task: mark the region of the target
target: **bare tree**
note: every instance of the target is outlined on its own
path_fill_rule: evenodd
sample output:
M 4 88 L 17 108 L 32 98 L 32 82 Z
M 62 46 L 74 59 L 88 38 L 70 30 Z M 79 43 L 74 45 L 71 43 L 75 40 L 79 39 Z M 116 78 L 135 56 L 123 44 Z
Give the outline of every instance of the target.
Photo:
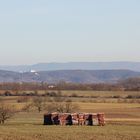
M 23 102 L 27 103 L 29 101 L 30 97 L 26 96 L 19 96 L 17 100 L 18 103 L 25 103 Z
M 36 107 L 39 113 L 44 109 L 46 105 L 46 101 L 45 98 L 41 97 L 37 97 L 33 98 L 33 106 Z
M 6 120 L 10 119 L 15 113 L 16 112 L 13 106 L 12 107 L 7 105 L 3 103 L 1 103 L 0 106 L 0 124 L 4 124 Z
M 79 106 L 78 105 L 73 103 L 71 100 L 67 100 L 65 103 L 65 112 L 67 113 L 71 113 L 79 110 Z
M 33 104 L 31 103 L 27 103 L 22 107 L 21 111 L 24 111 L 29 112 L 32 108 L 33 110 Z
M 55 112 L 64 113 L 65 111 L 64 103 L 62 102 L 53 102 L 49 104 L 47 104 L 46 109 L 49 113 Z
M 55 102 L 55 101 L 50 104 L 49 103 L 46 107 L 46 110 L 50 113 L 54 112 L 65 113 L 71 113 L 79 110 L 79 106 L 78 105 L 73 103 L 71 100 L 66 100 L 68 101 L 59 102 Z
M 48 105 L 45 107 L 45 110 L 49 113 L 57 112 L 57 104 L 53 102 L 53 103 L 46 104 Z

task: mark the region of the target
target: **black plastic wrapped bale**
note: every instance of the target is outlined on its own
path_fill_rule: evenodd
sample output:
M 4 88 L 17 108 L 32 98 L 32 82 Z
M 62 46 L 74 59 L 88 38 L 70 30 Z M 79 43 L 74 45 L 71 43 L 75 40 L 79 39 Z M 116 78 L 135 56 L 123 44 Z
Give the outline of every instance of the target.
M 85 125 L 92 126 L 93 124 L 92 114 L 85 114 Z
M 51 118 L 54 125 L 59 125 L 60 123 L 59 118 L 59 114 L 57 113 L 52 113 L 52 114 Z
M 92 126 L 93 124 L 92 114 L 90 114 L 89 117 L 89 124 L 88 125 Z
M 73 124 L 72 121 L 72 116 L 70 115 L 69 114 L 66 118 L 66 125 L 72 125 Z
M 53 125 L 52 118 L 52 114 L 45 114 L 44 117 L 44 125 Z

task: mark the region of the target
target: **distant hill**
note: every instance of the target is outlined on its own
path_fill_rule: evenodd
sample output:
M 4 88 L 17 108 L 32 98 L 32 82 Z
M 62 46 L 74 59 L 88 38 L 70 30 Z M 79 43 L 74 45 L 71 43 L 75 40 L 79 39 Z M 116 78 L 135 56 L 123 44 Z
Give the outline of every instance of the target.
M 0 82 L 37 82 L 41 82 L 56 83 L 60 81 L 70 82 L 79 83 L 114 83 L 118 81 L 119 80 L 121 80 L 134 77 L 140 77 L 140 72 L 136 72 L 128 70 L 67 70 L 49 71 L 31 72 L 27 72 L 23 73 L 15 72 L 0 70 Z
M 28 72 L 32 70 L 41 71 L 46 71 L 63 70 L 109 70 L 107 69 L 113 70 L 117 70 L 119 69 L 126 70 L 139 71 L 140 73 L 140 62 L 70 62 L 68 63 L 41 63 L 33 65 L 27 65 L 11 66 L 0 66 L 0 69 L 3 70 L 13 71 L 20 72 L 18 71 Z

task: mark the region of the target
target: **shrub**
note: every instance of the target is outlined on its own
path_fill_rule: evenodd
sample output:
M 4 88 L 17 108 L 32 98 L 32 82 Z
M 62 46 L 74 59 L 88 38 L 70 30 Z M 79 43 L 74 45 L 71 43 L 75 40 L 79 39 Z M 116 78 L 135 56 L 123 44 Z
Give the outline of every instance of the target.
M 4 94 L 6 96 L 12 96 L 12 93 L 9 91 L 5 91 Z
M 114 95 L 116 96 L 112 96 L 112 98 L 120 98 L 120 96 L 118 95 Z

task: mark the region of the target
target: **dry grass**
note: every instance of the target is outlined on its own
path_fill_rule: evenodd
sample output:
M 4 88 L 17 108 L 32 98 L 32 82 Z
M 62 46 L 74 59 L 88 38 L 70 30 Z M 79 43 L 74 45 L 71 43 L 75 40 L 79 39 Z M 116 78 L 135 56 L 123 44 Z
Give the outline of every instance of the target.
M 78 95 L 79 96 L 86 96 L 84 97 L 89 96 L 93 97 L 92 96 L 108 97 L 112 96 L 117 95 L 121 97 L 124 97 L 130 95 L 134 95 L 135 96 L 140 95 L 140 91 L 80 91 L 74 90 L 76 91 L 70 90 L 72 91 L 62 91 L 62 95 L 69 95 L 67 96 L 74 94 Z M 41 94 L 41 91 L 40 92 Z
M 80 106 L 81 104 L 81 111 L 87 112 L 88 110 L 92 112 L 99 111 L 106 111 L 106 117 L 107 124 L 105 127 L 91 126 L 93 127 L 83 126 L 51 126 L 43 126 L 43 113 L 31 112 L 28 113 L 24 112 L 18 114 L 10 120 L 4 125 L 0 125 L 0 140 L 79 140 L 77 139 L 84 140 L 134 140 L 138 140 L 140 137 L 140 113 L 139 115 L 140 110 L 134 110 L 136 108 L 140 107 L 140 105 L 138 104 L 109 104 L 83 103 L 79 103 Z M 133 113 L 138 114 L 137 116 L 133 116 Z M 107 112 L 111 112 L 109 115 Z
M 58 126 L 44 126 L 40 124 L 16 124 L 12 124 L 10 125 L 0 126 L 0 140 L 79 140 L 77 139 L 83 140 L 87 139 L 88 140 L 138 140 L 140 136 L 139 132 L 140 130 L 140 126 L 124 125 L 108 125 L 104 127 L 89 127 L 83 126 L 85 127 L 71 126 L 64 127 Z
M 93 127 L 83 126 L 63 126 L 65 127 L 59 126 L 43 126 L 43 111 L 42 113 L 32 112 L 26 113 L 28 112 L 22 112 L 17 114 L 12 118 L 4 125 L 0 125 L 0 140 L 79 140 L 77 139 L 84 140 L 139 140 L 140 138 L 140 104 L 136 103 L 130 104 L 132 103 L 99 103 L 85 102 L 81 102 L 77 100 L 76 102 L 80 107 L 79 113 L 80 112 L 105 112 L 107 125 L 105 127 L 91 126 Z M 103 96 L 111 96 L 115 94 L 115 95 L 122 94 L 122 96 L 126 95 L 125 96 L 133 94 L 138 94 L 139 96 L 139 92 L 129 92 L 125 93 L 115 92 L 89 92 L 85 93 L 85 91 L 63 91 L 63 94 L 73 94 L 73 92 L 75 92 L 79 95 L 83 94 L 87 96 L 91 95 L 91 94 Z M 21 108 L 26 103 L 17 103 L 17 97 L 2 97 L 4 98 L 6 103 L 9 104 L 14 104 L 17 108 Z

